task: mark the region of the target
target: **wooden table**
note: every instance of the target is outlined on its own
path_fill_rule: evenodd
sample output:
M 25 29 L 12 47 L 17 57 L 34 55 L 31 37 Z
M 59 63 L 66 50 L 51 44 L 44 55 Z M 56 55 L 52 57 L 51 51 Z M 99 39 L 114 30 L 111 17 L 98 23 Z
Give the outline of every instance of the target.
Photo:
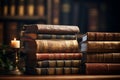
M 40 76 L 26 75 L 17 76 L 13 75 L 1 75 L 0 78 L 0 80 L 120 80 L 120 75 L 58 75 L 54 76 L 56 75 L 50 76 Z

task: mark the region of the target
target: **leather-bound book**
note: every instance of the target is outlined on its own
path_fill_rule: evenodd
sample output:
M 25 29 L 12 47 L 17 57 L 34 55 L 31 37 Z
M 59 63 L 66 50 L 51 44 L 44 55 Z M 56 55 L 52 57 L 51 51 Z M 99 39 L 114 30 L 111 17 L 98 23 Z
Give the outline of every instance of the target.
M 56 25 L 42 24 L 32 24 L 34 25 L 30 24 L 32 25 L 24 25 L 25 31 L 31 33 L 40 33 L 53 34 L 76 34 L 80 32 L 80 30 L 78 26 L 74 26 L 70 25 L 72 26 L 68 25 Z
M 82 36 L 82 42 L 87 41 L 120 41 L 120 33 L 116 32 L 88 32 Z
M 118 63 L 86 63 L 86 74 L 91 75 L 98 75 L 96 74 L 100 75 L 111 74 L 115 75 L 116 73 L 117 75 L 120 74 L 120 64 Z
M 81 43 L 81 52 L 119 52 L 120 50 L 120 41 L 86 41 L 88 42 Z

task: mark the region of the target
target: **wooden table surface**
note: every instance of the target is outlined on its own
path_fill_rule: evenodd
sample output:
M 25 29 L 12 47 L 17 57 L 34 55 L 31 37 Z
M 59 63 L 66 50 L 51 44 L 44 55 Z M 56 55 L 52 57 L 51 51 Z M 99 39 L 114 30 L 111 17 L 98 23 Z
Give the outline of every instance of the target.
M 0 80 L 120 80 L 120 75 L 52 75 L 54 76 L 50 75 L 52 76 L 42 76 L 28 75 L 23 75 L 19 76 L 15 75 L 0 75 Z

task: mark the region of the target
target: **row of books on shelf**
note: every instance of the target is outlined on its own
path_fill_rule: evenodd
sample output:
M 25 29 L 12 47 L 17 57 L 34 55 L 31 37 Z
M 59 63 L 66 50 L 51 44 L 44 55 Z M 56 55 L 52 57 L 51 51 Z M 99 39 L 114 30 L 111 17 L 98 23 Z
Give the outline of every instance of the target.
M 36 15 L 41 16 L 45 16 L 45 15 L 47 8 L 47 0 L 35 0 L 37 1 L 31 0 L 16 0 L 18 1 L 14 0 L 9 1 L 11 0 L 1 0 L 0 3 L 0 15 L 3 16 L 17 16 L 15 15 L 22 16 L 27 15 L 28 16 L 32 16 Z

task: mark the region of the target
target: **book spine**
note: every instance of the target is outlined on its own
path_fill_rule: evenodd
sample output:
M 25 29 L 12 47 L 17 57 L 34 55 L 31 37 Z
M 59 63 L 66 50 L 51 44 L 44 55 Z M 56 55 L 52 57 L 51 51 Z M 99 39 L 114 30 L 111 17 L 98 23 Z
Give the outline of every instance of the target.
M 84 52 L 84 51 L 91 52 L 119 52 L 120 48 L 120 41 L 88 41 L 86 42 L 81 44 L 81 51 Z
M 8 0 L 4 0 L 3 3 L 3 16 L 8 16 Z
M 36 58 L 38 61 L 41 60 L 63 60 L 61 59 L 65 60 L 69 60 L 72 59 L 73 60 L 77 60 L 82 58 L 82 53 L 36 53 Z
M 79 27 L 78 26 L 74 26 L 62 25 L 47 25 L 37 24 L 35 25 L 25 25 L 24 28 L 25 26 L 25 31 L 31 33 L 44 33 L 49 34 L 47 33 L 52 34 L 75 34 L 80 32 Z
M 64 67 L 60 68 L 35 68 L 36 72 L 36 74 L 41 75 L 62 75 L 75 74 L 80 74 L 80 68 L 67 67 Z
M 110 32 L 112 33 L 108 32 L 87 32 L 86 36 L 88 36 L 86 38 L 88 39 L 82 40 L 85 41 L 85 40 L 88 41 L 86 40 L 91 41 L 119 41 L 120 39 L 120 33 L 114 33 Z
M 23 0 L 19 0 L 17 3 L 17 12 L 18 16 L 24 16 L 25 14 L 25 1 Z
M 37 67 L 41 68 L 44 67 L 42 68 L 49 67 L 80 67 L 81 63 L 81 60 L 46 60 L 42 61 L 37 61 Z
M 27 10 L 26 15 L 30 16 L 33 16 L 34 14 L 34 0 L 26 0 L 26 12 Z
M 37 49 L 36 52 L 42 52 L 40 53 L 45 52 L 51 52 L 49 53 L 54 52 L 79 52 L 79 48 L 77 40 L 35 40 L 37 45 Z
M 44 17 L 45 15 L 46 6 L 45 5 L 46 0 L 36 0 L 35 3 L 35 14 L 41 17 Z
M 10 2 L 9 0 L 9 5 L 8 12 L 10 16 L 15 16 L 16 14 L 16 1 L 15 0 L 11 0 Z
M 77 39 L 77 35 L 58 35 L 50 34 L 52 35 L 48 34 L 41 34 L 29 33 L 25 33 L 24 31 L 23 36 L 25 37 L 29 37 L 33 39 L 62 39 L 73 40 Z
M 70 16 L 72 6 L 71 8 L 72 5 L 71 4 L 72 1 L 68 0 L 61 0 L 61 16 L 60 21 L 61 19 L 61 24 L 66 25 L 70 24 L 70 21 L 72 16 Z
M 86 74 L 91 75 L 95 74 L 94 75 L 100 74 L 104 75 L 105 74 L 120 74 L 120 67 L 119 69 L 120 65 L 118 62 L 118 64 L 116 63 L 86 63 Z
M 60 13 L 59 15 L 60 11 L 60 0 L 52 0 L 53 5 L 52 8 L 52 24 L 59 24 L 59 17 Z
M 98 26 L 97 28 L 98 24 L 98 14 L 97 5 L 93 4 L 92 3 L 89 7 L 88 14 L 88 31 L 97 31 L 98 30 Z
M 86 62 L 88 63 L 92 63 L 90 62 L 95 63 L 119 63 L 120 61 L 120 53 L 87 53 L 87 58 Z

